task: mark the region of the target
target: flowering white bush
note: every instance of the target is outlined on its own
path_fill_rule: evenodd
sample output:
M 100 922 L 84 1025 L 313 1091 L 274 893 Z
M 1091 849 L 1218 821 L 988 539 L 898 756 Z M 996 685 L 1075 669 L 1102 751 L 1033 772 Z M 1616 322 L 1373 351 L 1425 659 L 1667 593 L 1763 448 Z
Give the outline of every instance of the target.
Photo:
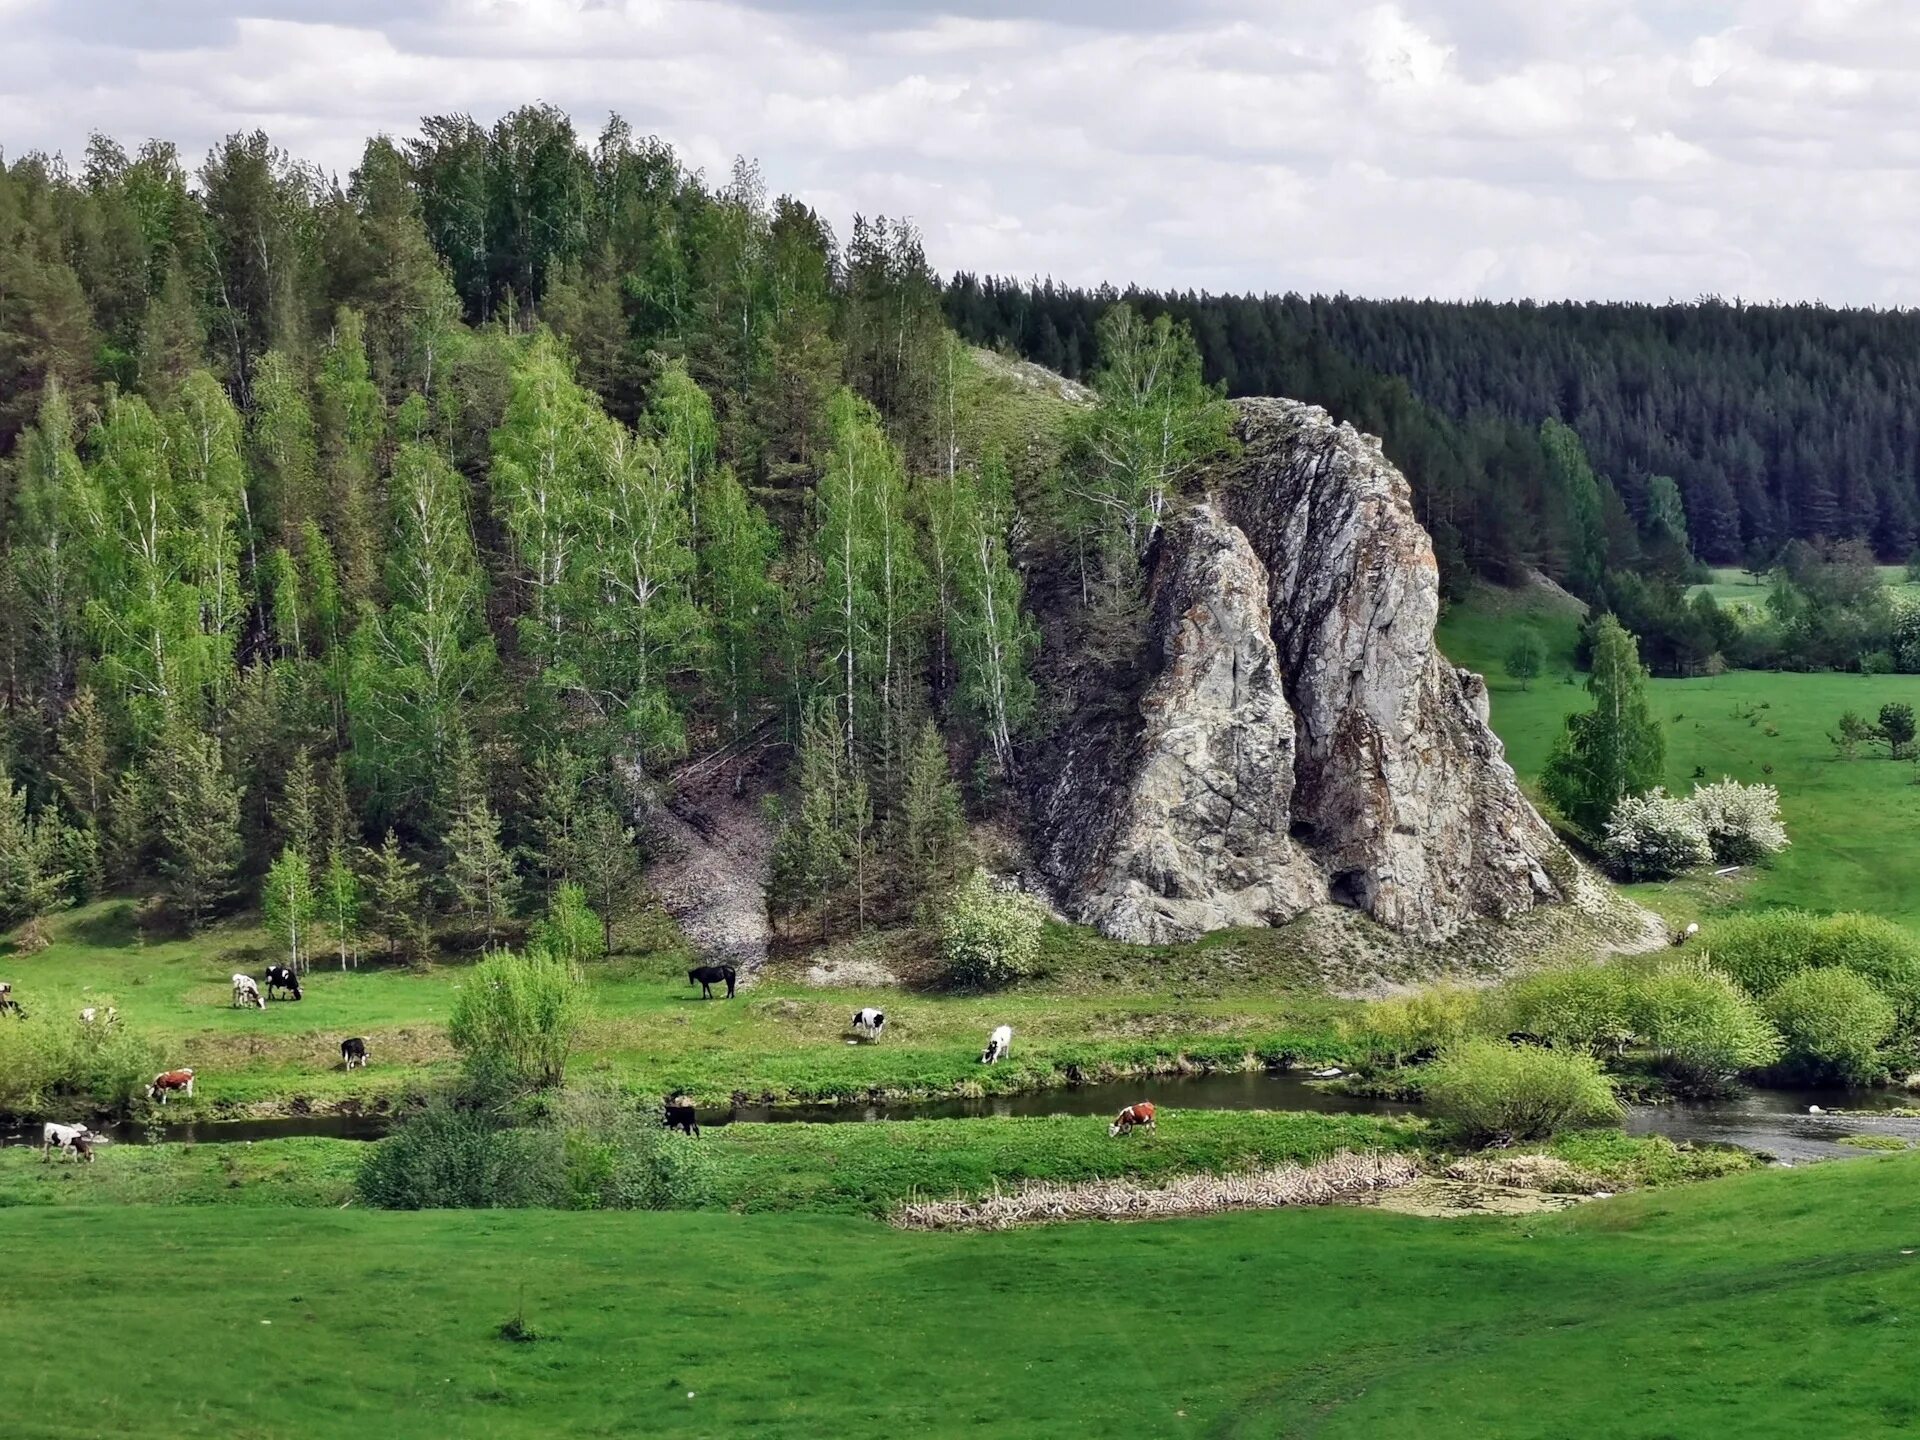
M 1723 864 L 1752 864 L 1790 844 L 1779 813 L 1779 796 L 1775 787 L 1764 784 L 1744 785 L 1725 776 L 1720 783 L 1696 786 L 1688 801 L 1712 849 L 1714 859 Z
M 963 988 L 986 989 L 1005 985 L 1027 973 L 1038 956 L 1045 914 L 1033 899 L 1015 890 L 999 888 L 985 872 L 977 869 L 956 889 L 941 920 L 941 950 L 950 982 Z
M 1606 824 L 1602 850 L 1609 860 L 1629 879 L 1661 879 L 1709 862 L 1714 852 L 1690 800 L 1667 795 L 1663 788 L 1657 787 L 1643 795 L 1622 797 Z

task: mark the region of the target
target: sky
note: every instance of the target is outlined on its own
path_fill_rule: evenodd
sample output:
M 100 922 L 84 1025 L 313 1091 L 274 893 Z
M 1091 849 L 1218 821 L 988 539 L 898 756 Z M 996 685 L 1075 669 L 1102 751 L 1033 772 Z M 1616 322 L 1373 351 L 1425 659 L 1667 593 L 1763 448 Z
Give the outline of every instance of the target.
M 1920 305 L 1920 3 L 1869 0 L 971 0 L 0 0 L 0 155 L 57 150 L 78 161 L 89 132 L 172 139 L 194 164 L 226 132 L 256 129 L 345 179 L 369 133 L 412 134 L 421 115 L 465 111 L 486 122 L 528 100 L 559 104 L 591 135 L 612 111 L 671 142 L 688 163 L 722 180 L 737 153 L 759 160 L 769 187 L 812 203 L 844 236 L 855 212 L 911 217 L 937 269 L 1187 289 L 1502 298 L 1813 300 L 1891 306 Z

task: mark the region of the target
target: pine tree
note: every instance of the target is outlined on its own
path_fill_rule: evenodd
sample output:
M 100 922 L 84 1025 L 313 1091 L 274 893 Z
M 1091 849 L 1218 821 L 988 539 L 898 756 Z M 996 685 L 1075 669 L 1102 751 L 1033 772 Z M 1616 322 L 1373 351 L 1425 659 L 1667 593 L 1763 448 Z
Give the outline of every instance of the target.
M 115 778 L 108 808 L 103 857 L 109 880 L 126 888 L 135 885 L 148 873 L 154 845 L 155 811 L 155 788 L 146 772 L 140 767 L 128 766 Z
M 571 870 L 604 925 L 604 950 L 613 952 L 615 923 L 633 910 L 642 890 L 642 867 L 634 829 L 624 824 L 620 813 L 610 803 L 594 804 L 584 812 L 571 840 L 572 861 Z
M 74 694 L 60 723 L 53 767 L 54 780 L 67 807 L 85 825 L 98 831 L 105 817 L 113 784 L 105 718 L 91 688 L 83 685 Z
M 68 888 L 74 877 L 65 865 L 64 827 L 56 810 L 49 810 L 36 817 L 29 814 L 27 792 L 0 774 L 0 925 L 35 921 L 71 902 Z
M 177 726 L 164 739 L 152 764 L 157 867 L 166 895 L 191 932 L 198 929 L 233 893 L 242 849 L 240 829 L 240 789 L 223 767 L 220 743 L 213 737 Z
M 518 875 L 511 856 L 501 838 L 501 825 L 480 788 L 476 787 L 453 817 L 445 838 L 449 857 L 444 877 L 465 912 L 483 923 L 486 949 L 493 948 L 501 921 L 510 913 L 518 887 Z
M 303 973 L 311 964 L 312 926 L 319 907 L 311 876 L 311 863 L 307 854 L 289 843 L 267 872 L 262 886 L 261 905 L 264 926 L 287 957 L 287 964 L 297 973 Z
M 958 791 L 953 781 L 946 748 L 935 725 L 922 721 L 908 753 L 901 797 L 894 818 L 891 850 L 907 896 L 922 897 L 953 872 L 966 829 Z
M 845 815 L 851 786 L 843 736 L 830 703 L 816 700 L 806 711 L 799 750 L 796 806 L 779 833 L 774 860 L 776 884 L 784 908 L 798 909 L 811 902 L 818 914 L 823 941 L 831 936 L 831 900 L 853 872 L 852 852 Z
M 419 866 L 404 855 L 396 832 L 389 828 L 379 849 L 366 851 L 366 890 L 371 903 L 373 928 L 386 938 L 389 956 L 411 960 L 423 958 L 427 951 L 428 933 L 423 910 L 423 888 Z
M 284 779 L 278 827 L 284 847 L 289 847 L 305 857 L 316 855 L 319 836 L 317 813 L 318 793 L 310 753 L 304 745 L 295 750 Z

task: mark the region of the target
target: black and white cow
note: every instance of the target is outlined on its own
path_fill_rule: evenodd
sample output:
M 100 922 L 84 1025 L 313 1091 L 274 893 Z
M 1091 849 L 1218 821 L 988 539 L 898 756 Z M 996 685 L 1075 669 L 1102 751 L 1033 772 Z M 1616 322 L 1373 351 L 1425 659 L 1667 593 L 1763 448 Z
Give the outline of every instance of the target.
M 292 1000 L 297 1001 L 303 999 L 298 973 L 289 967 L 276 964 L 268 967 L 265 973 L 267 999 L 275 999 L 275 990 L 290 991 Z
M 1009 1054 L 1013 1033 L 1011 1026 L 1002 1024 L 991 1032 L 986 1046 L 980 1058 L 980 1063 L 989 1065 L 997 1063 Z
M 43 1126 L 43 1162 L 50 1159 L 52 1150 L 56 1148 L 79 1159 L 84 1159 L 90 1163 L 93 1159 L 92 1146 L 97 1138 L 86 1124 L 67 1125 L 49 1122 Z
M 12 996 L 12 983 L 0 981 L 0 1015 L 10 1014 L 18 1019 L 27 1019 L 27 1013 Z
M 685 1094 L 675 1094 L 666 1100 L 664 1108 L 664 1124 L 668 1130 L 679 1130 L 693 1138 L 700 1134 L 694 1102 Z
M 863 1007 L 855 1012 L 850 1026 L 854 1033 L 870 1041 L 876 1041 L 880 1038 L 885 1026 L 886 1018 L 883 1011 L 870 1007 Z
M 255 981 L 249 976 L 236 972 L 231 978 L 232 990 L 232 1005 L 236 1007 L 253 1006 L 263 1010 L 267 1007 Z
M 357 1067 L 365 1067 L 368 1062 L 367 1042 L 361 1037 L 352 1037 L 343 1040 L 340 1045 L 340 1050 L 344 1069 L 351 1070 Z

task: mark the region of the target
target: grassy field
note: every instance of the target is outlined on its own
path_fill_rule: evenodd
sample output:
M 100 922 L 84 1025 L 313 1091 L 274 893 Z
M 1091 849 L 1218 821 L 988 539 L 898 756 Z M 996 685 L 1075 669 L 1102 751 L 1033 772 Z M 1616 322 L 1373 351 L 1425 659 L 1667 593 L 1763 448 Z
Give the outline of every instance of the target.
M 1711 572 L 1711 579 L 1707 582 L 1690 586 L 1687 592 L 1689 598 L 1703 591 L 1712 595 L 1718 604 L 1758 612 L 1763 609 L 1769 586 L 1764 579 L 1758 580 L 1740 567 L 1716 567 Z M 1905 566 L 1878 566 L 1881 580 L 1888 590 L 1904 598 L 1920 598 L 1920 586 L 1909 580 Z
M 1237 1065 L 1250 1056 L 1335 1053 L 1334 1018 L 1347 1007 L 1318 994 L 1288 970 L 1276 936 L 1231 949 L 1217 942 L 1169 958 L 1151 949 L 1120 957 L 1109 944 L 1076 945 L 1073 931 L 1056 937 L 1051 974 L 1010 993 L 988 996 L 926 995 L 889 989 L 823 990 L 773 976 L 732 1001 L 702 1001 L 685 979 L 686 957 L 670 927 L 654 927 L 655 949 L 589 964 L 594 1009 L 573 1073 L 611 1077 L 641 1093 L 685 1089 L 707 1104 L 740 1094 L 752 1099 L 801 1099 L 1019 1090 L 1084 1076 L 1173 1068 L 1190 1063 Z M 0 954 L 0 970 L 31 1009 L 62 1016 L 92 1004 L 115 1003 L 126 1024 L 152 1037 L 163 1064 L 192 1066 L 199 1074 L 197 1109 L 214 1112 L 382 1104 L 420 1091 L 455 1064 L 442 1028 L 469 965 L 316 967 L 299 1002 L 271 1002 L 264 1012 L 230 1006 L 229 976 L 237 970 L 260 974 L 268 960 L 258 929 L 238 922 L 189 940 L 148 941 L 133 924 L 131 903 L 113 900 L 54 918 L 54 944 L 34 957 Z M 847 1043 L 846 1026 L 854 1008 L 877 1002 L 889 1012 L 886 1037 L 875 1045 Z M 976 1062 L 987 1032 L 1004 1021 L 1017 1030 L 1012 1059 L 987 1070 Z M 364 1070 L 341 1071 L 338 1042 L 348 1035 L 367 1036 L 373 1063 Z
M 1920 1423 L 1907 1320 L 1920 1303 L 1920 1228 L 1911 1205 L 1920 1155 L 1754 1175 L 1590 1204 L 1558 1216 L 1438 1221 L 1347 1208 L 1129 1226 L 1076 1225 L 992 1235 L 905 1234 L 849 1217 L 316 1211 L 136 1207 L 0 1209 L 0 1249 L 9 1257 L 0 1344 L 9 1359 L 8 1436 L 204 1436 L 898 1435 L 1347 1436 L 1901 1436 Z M 500 1327 L 517 1316 L 537 1339 L 504 1339 Z
M 1770 865 L 1731 886 L 1707 886 L 1696 880 L 1634 889 L 1635 896 L 1669 913 L 1688 914 L 1736 903 L 1869 911 L 1920 928 L 1920 767 L 1864 751 L 1858 760 L 1840 760 L 1826 737 L 1843 711 L 1851 709 L 1870 717 L 1891 700 L 1920 706 L 1920 677 L 1739 671 L 1712 678 L 1651 680 L 1653 711 L 1666 728 L 1668 789 L 1686 792 L 1697 772 L 1778 786 L 1792 845 Z M 1569 663 L 1577 620 L 1562 604 L 1491 594 L 1450 610 L 1441 628 L 1441 646 L 1453 661 L 1484 673 L 1490 686 L 1493 723 L 1522 779 L 1535 778 L 1566 713 L 1589 703 Z M 1546 672 L 1526 690 L 1505 676 L 1501 661 L 1517 623 L 1534 623 L 1554 654 Z

